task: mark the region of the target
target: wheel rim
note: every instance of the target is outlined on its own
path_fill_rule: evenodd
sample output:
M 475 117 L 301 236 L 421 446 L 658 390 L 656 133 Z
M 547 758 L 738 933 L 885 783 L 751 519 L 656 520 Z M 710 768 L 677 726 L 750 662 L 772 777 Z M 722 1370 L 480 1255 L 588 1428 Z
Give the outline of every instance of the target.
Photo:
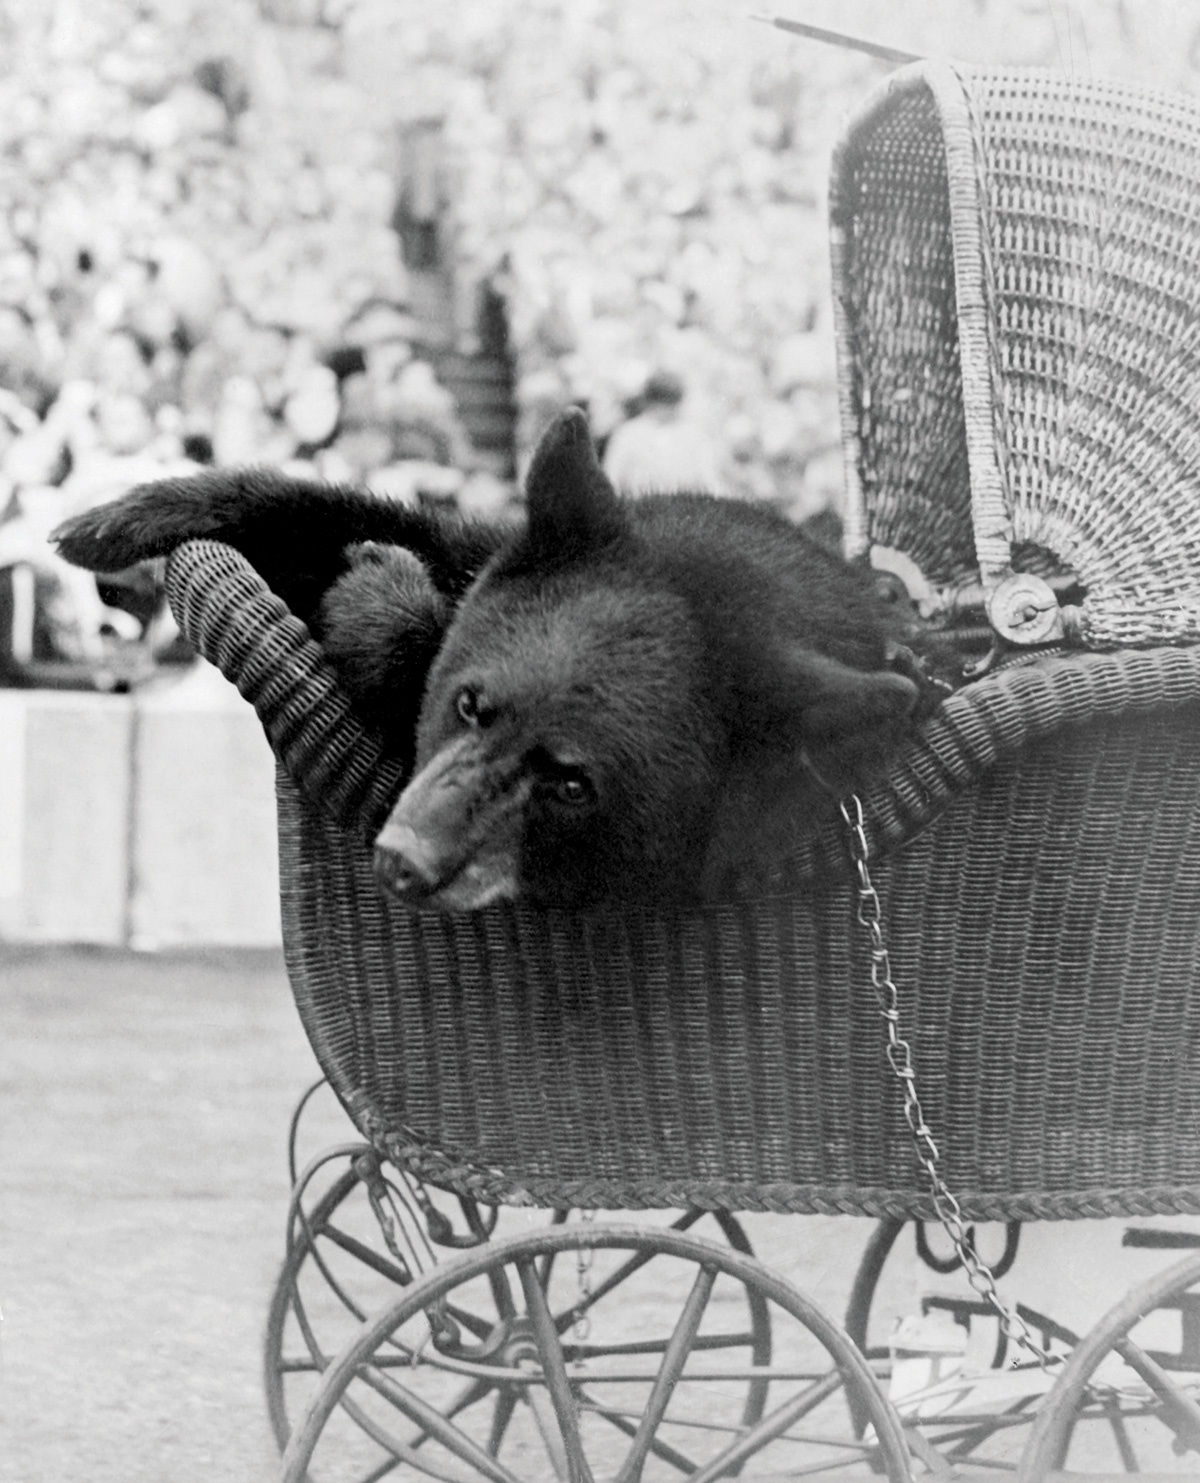
M 263 1344 L 264 1386 L 270 1423 L 280 1452 L 284 1451 L 298 1418 L 303 1418 L 319 1375 L 367 1319 L 409 1287 L 386 1251 L 355 1167 L 345 1167 L 302 1215 L 295 1200 L 290 1245 L 271 1299 Z M 730 1213 L 693 1210 L 680 1214 L 671 1228 L 685 1230 L 701 1220 L 711 1221 L 734 1250 L 753 1256 L 751 1245 L 739 1221 Z M 766 1304 L 757 1293 L 747 1292 L 747 1318 L 753 1364 L 765 1367 L 771 1360 L 771 1338 Z M 745 1384 L 741 1420 L 745 1426 L 759 1420 L 766 1400 L 766 1383 L 751 1380 Z M 342 1406 L 362 1430 L 386 1450 L 386 1439 L 370 1414 L 347 1399 Z M 544 1253 L 539 1264 L 544 1282 L 557 1253 Z M 568 1219 L 568 1211 L 551 1212 L 555 1226 Z
M 858 1460 L 895 1480 L 909 1479 L 901 1430 L 864 1360 L 839 1327 L 787 1281 L 742 1252 L 673 1229 L 579 1223 L 506 1237 L 428 1274 L 367 1323 L 327 1370 L 313 1405 L 285 1451 L 284 1479 L 301 1483 L 316 1451 L 321 1476 L 342 1466 L 346 1406 L 370 1413 L 385 1439 L 373 1458 L 363 1453 L 336 1476 L 366 1480 L 402 1473 L 445 1479 L 519 1483 L 692 1479 L 696 1483 L 737 1475 L 748 1481 L 798 1468 L 843 1467 Z M 747 1299 L 769 1314 L 769 1345 L 746 1326 Z M 870 1435 L 857 1443 L 851 1429 L 847 1396 L 870 1417 Z M 508 1312 L 484 1334 L 474 1320 L 489 1306 Z
M 290 1319 L 300 1326 L 313 1368 L 320 1366 L 317 1355 L 321 1347 L 299 1295 L 298 1280 L 302 1265 L 312 1260 L 312 1243 L 360 1183 L 354 1169 L 346 1169 L 321 1197 L 308 1216 L 310 1236 L 297 1241 L 288 1252 L 273 1292 L 267 1320 L 264 1344 L 264 1387 L 271 1427 L 280 1451 L 284 1449 L 292 1429 L 286 1393 L 286 1379 L 303 1361 L 284 1359 L 285 1333 Z
M 1200 1349 L 1196 1343 L 1200 1306 L 1200 1259 L 1198 1252 L 1131 1290 L 1076 1346 L 1040 1410 L 1021 1461 L 1020 1477 L 1028 1483 L 1040 1483 L 1050 1475 L 1083 1476 L 1099 1470 L 1195 1477 L 1200 1469 Z M 1175 1350 L 1158 1349 L 1164 1338 Z

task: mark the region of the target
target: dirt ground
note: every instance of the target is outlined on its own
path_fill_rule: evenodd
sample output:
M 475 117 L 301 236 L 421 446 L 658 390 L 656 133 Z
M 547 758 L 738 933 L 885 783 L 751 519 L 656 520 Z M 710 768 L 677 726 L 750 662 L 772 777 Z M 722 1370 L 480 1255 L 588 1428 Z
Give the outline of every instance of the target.
M 259 1378 L 262 1329 L 282 1250 L 288 1188 L 284 1136 L 293 1104 L 318 1074 L 291 1002 L 281 961 L 275 954 L 217 952 L 188 956 L 0 948 L 0 1377 L 0 1483 L 79 1478 L 92 1483 L 191 1483 L 218 1478 L 268 1483 L 278 1471 Z M 1024 1299 L 1079 1325 L 1095 1318 L 1138 1277 L 1167 1265 L 1173 1254 L 1120 1251 L 1120 1221 L 1028 1228 L 1022 1260 Z M 758 1252 L 840 1317 L 869 1221 L 751 1216 L 746 1222 Z M 917 1264 L 905 1242 L 880 1292 L 881 1329 L 931 1288 L 962 1293 L 962 1277 L 935 1278 Z M 317 1115 L 316 1136 L 332 1143 L 350 1131 L 338 1113 Z

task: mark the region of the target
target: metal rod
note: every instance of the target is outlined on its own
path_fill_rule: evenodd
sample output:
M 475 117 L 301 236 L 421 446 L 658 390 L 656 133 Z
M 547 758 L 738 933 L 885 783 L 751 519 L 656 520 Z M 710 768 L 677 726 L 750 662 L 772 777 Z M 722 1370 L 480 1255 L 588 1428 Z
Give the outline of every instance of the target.
M 717 1276 L 716 1268 L 701 1267 L 665 1351 L 661 1368 L 655 1379 L 630 1451 L 614 1483 L 640 1483 L 643 1469 L 654 1435 L 665 1414 L 692 1349 Z
M 356 1371 L 357 1377 L 373 1388 L 400 1412 L 418 1425 L 422 1430 L 421 1442 L 431 1436 L 461 1460 L 494 1483 L 520 1483 L 519 1479 L 454 1426 L 436 1409 L 372 1365 L 363 1365 Z M 399 1443 L 390 1443 L 391 1450 L 425 1471 L 436 1476 L 448 1476 L 444 1471 L 435 1469 L 428 1456 L 416 1461 L 412 1448 Z
M 826 44 L 853 51 L 881 60 L 899 64 L 904 64 L 925 60 L 924 56 L 855 36 L 782 17 L 754 13 L 749 19 L 760 21 L 787 32 Z
M 666 1349 L 669 1339 L 665 1337 L 656 1339 L 605 1343 L 575 1342 L 568 1347 L 569 1359 L 574 1363 L 605 1356 L 661 1353 Z M 745 1348 L 752 1344 L 755 1336 L 751 1331 L 739 1332 L 731 1332 L 697 1336 L 693 1344 L 694 1350 L 709 1350 L 734 1347 Z
M 1194 1447 L 1200 1444 L 1200 1408 L 1192 1397 L 1177 1386 L 1168 1373 L 1126 1334 L 1114 1343 L 1113 1348 L 1157 1396 L 1162 1404 L 1167 1422 L 1186 1446 Z
M 365 1265 L 398 1286 L 409 1286 L 413 1280 L 411 1271 L 403 1272 L 400 1267 L 379 1254 L 365 1243 L 328 1222 L 317 1233 L 349 1254 L 354 1256 Z M 355 1316 L 363 1316 L 356 1312 Z
M 638 1417 L 631 1417 L 595 1401 L 584 1391 L 580 1391 L 580 1397 L 590 1414 L 600 1417 L 630 1439 L 636 1437 Z M 657 1456 L 668 1462 L 686 1477 L 690 1477 L 697 1467 L 695 1462 L 657 1436 L 650 1438 L 649 1448 Z M 691 1424 L 686 1422 L 674 1422 L 675 1427 Z M 708 1428 L 725 1432 L 728 1428 Z
M 528 1313 L 532 1326 L 545 1385 L 551 1399 L 565 1450 L 569 1483 L 594 1483 L 593 1476 L 584 1455 L 579 1430 L 578 1410 L 568 1377 L 557 1326 L 538 1278 L 533 1259 L 517 1257 L 516 1261 Z
M 497 1390 L 495 1406 L 490 1427 L 487 1449 L 489 1454 L 497 1456 L 518 1402 L 518 1395 L 514 1390 L 506 1388 Z
M 845 1377 L 835 1367 L 820 1380 L 772 1411 L 693 1476 L 692 1483 L 715 1483 L 719 1479 L 736 1473 L 745 1461 L 771 1441 L 783 1435 L 793 1423 L 808 1414 L 845 1384 Z

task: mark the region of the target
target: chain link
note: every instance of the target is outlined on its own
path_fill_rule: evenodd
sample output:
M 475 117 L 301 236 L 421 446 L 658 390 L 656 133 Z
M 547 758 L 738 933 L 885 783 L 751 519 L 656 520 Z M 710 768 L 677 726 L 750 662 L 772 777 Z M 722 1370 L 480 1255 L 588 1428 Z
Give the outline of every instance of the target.
M 857 919 L 870 938 L 871 984 L 887 1034 L 886 1056 L 891 1068 L 903 1087 L 903 1113 L 913 1138 L 916 1154 L 926 1177 L 935 1213 L 951 1242 L 973 1290 L 995 1312 L 1004 1335 L 1028 1353 L 1044 1369 L 1061 1364 L 1065 1356 L 1052 1354 L 1039 1343 L 1023 1317 L 1001 1299 L 993 1273 L 977 1254 L 968 1233 L 959 1202 L 944 1181 L 939 1170 L 940 1154 L 920 1101 L 911 1045 L 900 1032 L 899 992 L 894 981 L 884 931 L 882 905 L 869 871 L 870 849 L 865 830 L 862 803 L 856 794 L 840 803 L 840 811 L 850 831 L 857 879 Z
M 591 1274 L 595 1258 L 595 1249 L 589 1246 L 580 1245 L 576 1251 L 576 1267 L 577 1289 L 576 1317 L 572 1329 L 573 1336 L 579 1344 L 585 1342 L 591 1333 L 590 1309 L 593 1295 Z M 593 1209 L 580 1210 L 580 1220 L 589 1225 L 595 1221 L 596 1213 Z
M 401 1250 L 397 1237 L 397 1225 L 390 1208 L 390 1196 L 377 1153 L 371 1149 L 354 1161 L 354 1170 L 366 1189 L 369 1202 L 387 1247 L 399 1269 L 399 1280 L 405 1284 L 413 1282 L 413 1269 L 407 1254 Z

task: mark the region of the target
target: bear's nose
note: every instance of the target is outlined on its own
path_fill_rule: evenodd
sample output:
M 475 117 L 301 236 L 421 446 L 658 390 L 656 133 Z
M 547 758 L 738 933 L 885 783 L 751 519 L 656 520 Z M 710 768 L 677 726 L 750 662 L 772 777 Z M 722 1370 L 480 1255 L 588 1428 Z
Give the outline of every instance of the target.
M 414 835 L 413 841 L 402 846 L 394 842 L 376 846 L 373 861 L 375 875 L 383 889 L 392 895 L 413 901 L 425 899 L 434 894 L 442 882 L 440 876 L 433 863 L 419 847 L 419 842 Z

